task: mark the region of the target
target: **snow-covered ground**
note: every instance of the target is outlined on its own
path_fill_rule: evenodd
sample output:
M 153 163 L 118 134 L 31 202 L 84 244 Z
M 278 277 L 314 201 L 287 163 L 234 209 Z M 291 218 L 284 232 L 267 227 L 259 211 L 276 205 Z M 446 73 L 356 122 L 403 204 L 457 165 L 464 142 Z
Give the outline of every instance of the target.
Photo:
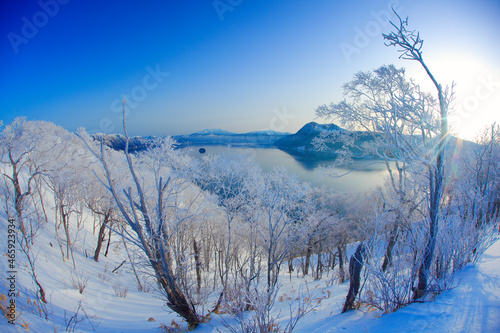
M 389 314 L 382 314 L 378 311 L 371 312 L 366 309 L 340 314 L 337 307 L 332 316 L 325 312 L 311 315 L 298 325 L 296 332 L 433 332 L 500 332 L 500 241 L 497 240 L 483 255 L 479 262 L 474 266 L 470 266 L 457 274 L 457 280 L 461 281 L 458 286 L 437 296 L 434 302 L 416 303 Z
M 16 296 L 19 314 L 14 326 L 9 324 L 4 316 L 0 316 L 0 332 L 25 332 L 27 327 L 31 332 L 63 332 L 68 328 L 80 332 L 161 332 L 160 324 L 171 325 L 172 321 L 182 324 L 182 320 L 166 308 L 160 294 L 152 288 L 149 292 L 139 292 L 129 262 L 113 272 L 127 257 L 122 243 L 117 239 L 110 249 L 110 255 L 97 262 L 81 251 L 75 253 L 76 271 L 71 260 L 63 262 L 57 243 L 53 224 L 48 223 L 39 233 L 35 241 L 37 252 L 36 266 L 38 277 L 47 292 L 49 319 L 45 320 L 31 312 L 38 307 L 26 301 L 26 289 L 34 289 L 30 278 L 19 269 L 16 279 L 16 289 L 22 292 Z M 343 314 L 339 314 L 350 282 L 339 285 L 333 281 L 331 273 L 318 282 L 294 273 L 291 277 L 283 271 L 273 313 L 280 326 L 285 327 L 289 320 L 290 309 L 297 310 L 299 297 L 314 308 L 298 322 L 294 332 L 320 333 L 325 332 L 500 332 L 500 241 L 496 241 L 484 254 L 476 265 L 468 267 L 457 275 L 458 287 L 440 294 L 433 302 L 414 304 L 388 315 L 366 307 Z M 236 321 L 227 314 L 219 315 L 212 314 L 212 319 L 198 328 L 197 332 L 224 332 L 228 325 L 234 325 Z M 79 243 L 76 247 L 91 249 L 95 241 L 89 218 L 78 235 Z M 0 294 L 8 295 L 8 258 L 3 255 L 0 264 Z M 0 243 L 2 252 L 6 253 L 7 226 L 3 222 L 0 226 L 0 234 L 6 240 Z M 73 285 L 80 279 L 88 279 L 84 290 L 81 294 Z M 22 262 L 22 253 L 17 251 L 17 262 Z M 7 305 L 8 297 L 2 301 L 3 306 Z M 73 317 L 78 319 L 77 323 L 71 321 Z

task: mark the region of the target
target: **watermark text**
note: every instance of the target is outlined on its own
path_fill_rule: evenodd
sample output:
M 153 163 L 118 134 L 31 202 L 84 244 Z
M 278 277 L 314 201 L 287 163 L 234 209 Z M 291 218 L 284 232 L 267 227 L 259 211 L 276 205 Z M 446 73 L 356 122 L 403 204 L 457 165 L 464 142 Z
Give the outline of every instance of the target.
M 7 33 L 7 37 L 15 53 L 18 54 L 20 45 L 26 44 L 38 34 L 39 30 L 47 25 L 50 19 L 54 17 L 59 13 L 60 5 L 64 5 L 70 2 L 70 0 L 40 0 L 38 3 L 40 9 L 33 14 L 30 19 L 25 16 L 21 18 L 22 25 L 19 33 L 11 32 Z
M 7 244 L 8 269 L 6 273 L 8 277 L 7 279 L 8 283 L 8 292 L 7 296 L 9 300 L 8 302 L 6 315 L 9 324 L 15 325 L 16 315 L 16 277 L 17 273 L 16 266 L 16 232 L 15 219 L 10 219 L 9 217 L 8 221 Z

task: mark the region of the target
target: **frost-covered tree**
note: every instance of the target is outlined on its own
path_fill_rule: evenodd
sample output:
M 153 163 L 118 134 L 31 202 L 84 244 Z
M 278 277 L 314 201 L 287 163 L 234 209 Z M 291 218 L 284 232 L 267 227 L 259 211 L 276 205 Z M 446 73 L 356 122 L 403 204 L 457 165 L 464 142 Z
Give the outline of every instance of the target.
M 73 252 L 73 239 L 77 237 L 78 229 L 72 230 L 71 225 L 71 220 L 73 216 L 80 222 L 83 212 L 83 204 L 90 188 L 82 186 L 85 182 L 85 178 L 91 168 L 91 156 L 87 151 L 82 149 L 81 142 L 70 133 L 66 133 L 66 135 L 57 139 L 60 141 L 57 147 L 51 151 L 58 156 L 47 161 L 47 169 L 44 173 L 46 183 L 54 195 L 56 232 L 63 260 L 72 260 L 74 268 L 76 268 Z M 64 234 L 64 238 L 62 243 L 59 235 L 59 230 L 61 226 Z M 64 250 L 63 243 L 65 243 L 65 248 Z
M 9 218 L 15 219 L 20 232 L 18 237 L 19 247 L 26 256 L 30 274 L 38 291 L 37 295 L 43 303 L 47 303 L 44 289 L 37 277 L 36 270 L 36 256 L 32 250 L 36 234 L 42 222 L 35 206 L 32 199 L 37 183 L 48 167 L 47 161 L 53 158 L 53 151 L 59 142 L 54 138 L 67 132 L 49 122 L 41 122 L 27 121 L 23 118 L 16 118 L 12 123 L 4 127 L 0 136 L 0 155 L 3 168 L 3 175 L 5 195 L 5 209 Z
M 125 111 L 126 99 L 123 103 L 124 113 L 124 132 L 126 139 L 124 154 L 125 158 L 118 173 L 110 167 L 109 154 L 101 142 L 99 151 L 82 134 L 80 137 L 101 164 L 106 178 L 101 181 L 112 195 L 123 218 L 132 231 L 125 236 L 142 250 L 146 256 L 155 274 L 158 284 L 167 298 L 167 305 L 186 320 L 192 329 L 200 324 L 201 318 L 177 274 L 176 263 L 174 256 L 173 236 L 191 219 L 195 218 L 201 206 L 201 193 L 183 173 L 176 172 L 182 164 L 178 165 L 169 140 L 153 147 L 151 151 L 145 155 L 135 156 L 128 152 L 129 138 L 125 121 Z M 168 161 L 173 157 L 175 161 Z
M 435 246 L 443 188 L 444 156 L 444 146 L 448 136 L 447 126 L 443 127 L 443 112 L 447 112 L 450 95 L 439 97 L 446 105 L 438 107 L 430 94 L 423 92 L 415 82 L 406 78 L 405 69 L 398 69 L 391 65 L 381 67 L 371 72 L 357 73 L 352 81 L 344 85 L 344 92 L 347 98 L 339 103 L 320 106 L 316 111 L 318 115 L 327 119 L 339 120 L 341 124 L 350 129 L 361 129 L 372 134 L 372 140 L 363 143 L 361 150 L 384 159 L 387 166 L 393 191 L 399 197 L 397 206 L 401 208 L 412 203 L 406 184 L 408 171 L 427 178 L 429 231 L 428 243 L 423 257 L 418 286 L 415 293 L 415 298 L 419 298 L 426 289 Z M 390 260 L 393 245 L 397 237 L 402 218 L 400 214 L 396 219 L 386 252 L 387 262 L 383 265 L 386 269 Z M 346 156 L 354 143 L 346 140 Z M 397 173 L 394 174 L 390 162 L 394 165 Z
M 316 111 L 318 116 L 339 121 L 345 127 L 350 130 L 362 130 L 373 138 L 357 148 L 366 154 L 380 158 L 386 165 L 389 178 L 387 190 L 383 196 L 386 209 L 394 213 L 394 222 L 390 228 L 382 269 L 386 271 L 392 259 L 392 252 L 400 233 L 402 224 L 409 219 L 419 202 L 413 178 L 410 174 L 427 177 L 430 189 L 434 183 L 435 153 L 438 144 L 439 130 L 437 123 L 439 116 L 436 111 L 436 104 L 430 95 L 422 92 L 417 84 L 406 77 L 405 70 L 391 65 L 381 67 L 373 71 L 356 73 L 352 81 L 343 86 L 346 100 L 321 106 Z M 345 136 L 324 136 L 322 140 L 344 140 L 344 157 L 349 157 L 357 141 L 351 138 L 357 134 L 352 134 Z M 428 174 L 424 170 L 428 170 Z
M 85 188 L 86 193 L 84 197 L 85 205 L 92 213 L 98 222 L 94 227 L 94 233 L 97 228 L 97 240 L 93 259 L 97 262 L 99 259 L 107 231 L 108 233 L 108 244 L 109 244 L 112 229 L 118 221 L 117 213 L 118 214 L 116 205 L 111 193 L 105 189 L 92 172 L 93 171 L 97 172 L 97 165 L 90 164 L 82 176 L 82 180 L 79 186 Z M 104 178 L 101 174 L 100 178 Z
M 443 199 L 445 164 L 444 166 L 445 147 L 449 136 L 448 119 L 448 109 L 453 97 L 453 86 L 444 88 L 436 79 L 425 62 L 422 55 L 423 40 L 420 38 L 420 34 L 415 30 L 408 30 L 408 17 L 404 20 L 394 11 L 399 21 L 395 24 L 391 22 L 394 29 L 390 34 L 383 34 L 387 46 L 395 46 L 401 54 L 400 57 L 407 60 L 417 61 L 423 68 L 435 87 L 437 92 L 439 104 L 439 112 L 436 120 L 436 137 L 437 141 L 433 150 L 435 156 L 428 165 L 429 189 L 429 235 L 422 262 L 419 272 L 419 281 L 414 293 L 414 299 L 418 299 L 425 295 L 428 283 L 438 231 L 440 214 L 440 207 Z
M 321 259 L 321 253 L 330 253 L 330 257 L 328 265 L 330 269 L 337 269 L 336 278 L 341 284 L 347 280 L 347 266 L 348 262 L 347 251 L 347 246 L 352 243 L 365 240 L 370 235 L 372 227 L 369 222 L 369 217 L 372 214 L 371 209 L 370 199 L 365 193 L 340 193 L 324 188 L 320 189 L 314 189 L 313 195 L 314 201 L 313 209 L 308 217 L 309 233 L 311 237 L 306 248 L 304 271 L 308 271 L 307 267 L 314 261 L 307 259 L 310 253 L 317 253 L 318 257 L 316 264 L 316 278 L 320 278 L 318 271 L 322 270 L 325 263 Z
M 473 220 L 478 228 L 485 224 L 489 223 L 498 219 L 500 207 L 500 126 L 495 124 L 488 128 L 478 137 L 477 144 L 470 148 L 469 154 L 463 154 L 463 167 L 469 177 L 461 177 L 456 180 L 467 182 L 459 187 L 463 194 L 468 194 L 468 199 L 464 204 L 459 206 L 463 209 L 462 215 L 468 217 Z
M 259 209 L 259 218 L 261 222 L 258 228 L 258 232 L 262 238 L 267 260 L 267 283 L 269 291 L 273 289 L 278 281 L 278 277 L 283 261 L 293 255 L 297 253 L 304 247 L 308 240 L 306 218 L 311 206 L 310 187 L 306 184 L 301 182 L 295 177 L 284 170 L 279 168 L 275 168 L 264 176 L 264 185 L 258 194 L 257 201 Z
M 14 202 L 13 207 L 22 231 L 28 233 L 30 228 L 25 222 L 24 217 L 25 207 L 27 203 L 27 199 L 32 193 L 34 185 L 35 179 L 42 174 L 45 169 L 42 161 L 44 156 L 49 152 L 50 148 L 41 146 L 41 142 L 46 143 L 44 129 L 49 123 L 39 123 L 27 121 L 23 118 L 16 118 L 12 123 L 4 127 L 1 134 L 2 164 L 6 167 L 3 175 L 8 181 L 12 187 L 14 195 L 13 198 Z
M 226 250 L 224 256 L 224 270 L 220 277 L 222 281 L 223 289 L 221 293 L 221 297 L 224 295 L 228 287 L 228 283 L 230 266 L 234 266 L 234 262 L 231 262 L 231 257 L 237 257 L 241 254 L 230 255 L 238 247 L 238 243 L 233 243 L 234 226 L 237 218 L 241 221 L 244 217 L 246 211 L 253 206 L 256 195 L 256 189 L 262 185 L 261 172 L 255 161 L 250 156 L 233 152 L 228 149 L 227 152 L 217 156 L 209 155 L 201 161 L 202 165 L 198 179 L 198 184 L 209 193 L 213 194 L 218 206 L 222 209 L 226 224 Z M 252 240 L 253 233 L 249 235 Z M 242 272 L 241 266 L 239 271 Z M 240 221 L 239 225 L 243 225 Z M 251 267 L 249 271 L 253 271 Z
M 500 130 L 499 125 L 494 125 L 487 129 L 478 137 L 477 144 L 467 143 L 459 141 L 453 155 L 453 165 L 449 173 L 450 185 L 445 193 L 446 204 L 445 206 L 446 214 L 454 218 L 449 218 L 446 238 L 454 236 L 452 249 L 440 249 L 441 254 L 453 257 L 450 259 L 440 258 L 440 268 L 442 272 L 445 263 L 453 270 L 460 269 L 469 262 L 476 262 L 479 257 L 490 244 L 499 223 L 500 200 Z

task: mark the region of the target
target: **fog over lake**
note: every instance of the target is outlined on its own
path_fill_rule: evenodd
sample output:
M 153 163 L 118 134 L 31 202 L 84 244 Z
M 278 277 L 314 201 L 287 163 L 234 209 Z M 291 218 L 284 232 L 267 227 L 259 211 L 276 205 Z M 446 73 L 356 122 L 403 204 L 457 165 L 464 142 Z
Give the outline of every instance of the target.
M 205 148 L 207 154 L 219 154 L 229 151 L 250 154 L 264 170 L 268 171 L 277 166 L 282 166 L 291 173 L 296 174 L 301 180 L 306 181 L 317 187 L 326 186 L 342 192 L 360 192 L 370 190 L 384 183 L 384 179 L 388 175 L 384 164 L 380 161 L 365 159 L 356 159 L 353 164 L 348 168 L 335 169 L 336 173 L 341 174 L 347 173 L 345 176 L 338 178 L 327 175 L 320 166 L 331 166 L 334 161 L 330 158 L 322 157 L 317 154 L 293 152 L 289 153 L 276 148 L 271 148 L 240 146 L 214 145 L 193 145 L 183 149 L 190 149 L 192 156 L 203 156 L 199 152 L 199 148 Z

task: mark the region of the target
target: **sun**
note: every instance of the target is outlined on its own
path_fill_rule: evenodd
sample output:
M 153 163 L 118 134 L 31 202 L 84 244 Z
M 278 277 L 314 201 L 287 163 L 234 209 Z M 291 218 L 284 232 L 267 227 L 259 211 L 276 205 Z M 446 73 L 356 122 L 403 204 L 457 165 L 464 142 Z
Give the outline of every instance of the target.
M 454 97 L 449 107 L 448 117 L 449 127 L 451 134 L 466 140 L 475 140 L 479 134 L 494 123 L 500 123 L 500 66 L 494 65 L 486 59 L 479 55 L 468 53 L 451 54 L 447 52 L 443 53 L 430 54 L 425 60 L 430 70 L 436 79 L 442 86 L 450 89 L 453 83 Z M 408 72 L 424 90 L 437 94 L 436 89 L 424 70 L 415 63 L 408 67 Z

